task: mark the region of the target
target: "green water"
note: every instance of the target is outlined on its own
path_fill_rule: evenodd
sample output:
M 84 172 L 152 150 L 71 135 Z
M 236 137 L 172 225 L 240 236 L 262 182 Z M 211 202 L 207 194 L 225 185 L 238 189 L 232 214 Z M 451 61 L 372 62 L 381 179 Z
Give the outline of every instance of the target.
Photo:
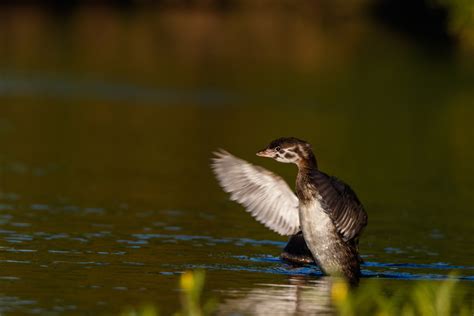
M 57 19 L 40 10 L 6 10 L 0 22 L 0 34 L 3 42 L 0 56 L 0 313 L 15 312 L 49 314 L 115 314 L 127 307 L 149 302 L 156 304 L 165 315 L 179 309 L 178 279 L 182 271 L 198 268 L 207 269 L 206 295 L 218 298 L 222 313 L 241 308 L 257 314 L 253 306 L 280 308 L 282 312 L 297 306 L 302 314 L 324 306 L 325 284 L 317 267 L 291 268 L 277 258 L 286 241 L 252 219 L 239 205 L 230 202 L 218 186 L 208 166 L 214 150 L 221 148 L 282 175 L 293 187 L 296 168 L 256 157 L 254 153 L 279 136 L 296 136 L 312 142 L 321 169 L 350 183 L 368 211 L 369 223 L 359 243 L 365 261 L 362 282 L 378 276 L 387 288 L 406 287 L 416 280 L 436 280 L 445 278 L 451 270 L 458 270 L 462 283 L 472 294 L 474 277 L 473 229 L 474 177 L 474 62 L 464 53 L 438 56 L 360 17 L 328 26 L 304 14 L 272 12 L 221 14 L 206 11 L 136 12 L 128 16 L 111 10 L 83 9 L 67 19 Z M 310 300 L 289 306 L 283 304 L 303 292 L 316 292 Z

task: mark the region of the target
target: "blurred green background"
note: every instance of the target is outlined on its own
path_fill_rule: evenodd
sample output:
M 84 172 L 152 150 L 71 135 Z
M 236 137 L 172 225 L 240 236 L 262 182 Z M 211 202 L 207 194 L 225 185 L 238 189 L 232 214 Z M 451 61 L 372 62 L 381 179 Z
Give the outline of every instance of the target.
M 321 275 L 313 268 L 292 269 L 276 259 L 285 240 L 254 221 L 239 205 L 230 202 L 218 186 L 208 166 L 214 150 L 219 147 L 280 174 L 293 186 L 295 168 L 257 158 L 254 153 L 276 137 L 295 136 L 312 142 L 321 169 L 348 182 L 358 194 L 369 214 L 369 224 L 361 240 L 361 252 L 365 259 L 364 276 L 382 278 L 387 288 L 402 288 L 414 280 L 443 279 L 451 269 L 459 269 L 462 281 L 472 291 L 473 272 L 474 134 L 474 5 L 469 1 L 226 1 L 69 1 L 45 1 L 41 5 L 4 3 L 0 9 L 0 311 L 51 314 L 74 313 L 115 314 L 126 306 L 148 302 L 157 303 L 164 315 L 178 309 L 177 276 L 186 269 L 207 268 L 206 294 L 219 297 L 224 311 L 233 300 L 249 296 L 263 299 L 261 284 L 275 285 L 274 297 L 283 299 L 289 293 L 281 287 L 305 285 Z

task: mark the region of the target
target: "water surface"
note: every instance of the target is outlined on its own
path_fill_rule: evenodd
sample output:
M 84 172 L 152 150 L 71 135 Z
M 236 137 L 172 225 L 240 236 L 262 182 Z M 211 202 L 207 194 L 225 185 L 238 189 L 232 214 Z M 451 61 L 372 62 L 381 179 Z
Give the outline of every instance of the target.
M 457 270 L 462 283 L 472 294 L 474 277 L 473 229 L 474 91 L 474 70 L 472 60 L 464 56 L 435 57 L 392 34 L 358 19 L 327 29 L 312 20 L 304 20 L 306 27 L 285 15 L 220 14 L 183 12 L 161 13 L 159 23 L 153 14 L 139 11 L 127 19 L 115 12 L 87 10 L 72 16 L 66 28 L 55 29 L 58 22 L 43 12 L 11 11 L 0 32 L 10 47 L 1 51 L 0 100 L 0 313 L 17 312 L 54 315 L 74 313 L 115 314 L 127 307 L 152 301 L 165 315 L 179 309 L 178 276 L 185 270 L 201 268 L 208 270 L 205 295 L 218 297 L 222 315 L 237 309 L 256 314 L 265 314 L 268 306 L 277 306 L 285 314 L 327 311 L 327 281 L 315 266 L 291 267 L 277 258 L 286 240 L 257 223 L 220 190 L 208 165 L 213 151 L 220 147 L 280 174 L 293 186 L 296 168 L 255 157 L 255 152 L 277 137 L 292 135 L 312 142 L 321 169 L 350 183 L 366 207 L 370 222 L 359 244 L 364 258 L 362 283 L 378 277 L 388 289 L 406 287 L 416 280 L 435 282 L 445 279 L 451 270 Z M 108 23 L 107 34 L 101 42 L 96 37 L 94 23 Z M 20 26 L 14 23 L 27 14 L 35 18 Z M 196 39 L 206 40 L 210 44 L 195 47 Z

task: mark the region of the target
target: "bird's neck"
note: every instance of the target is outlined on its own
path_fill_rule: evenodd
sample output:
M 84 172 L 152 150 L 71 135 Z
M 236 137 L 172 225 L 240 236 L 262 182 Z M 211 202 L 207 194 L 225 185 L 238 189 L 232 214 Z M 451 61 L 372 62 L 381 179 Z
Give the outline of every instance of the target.
M 311 151 L 305 158 L 301 159 L 298 165 L 298 172 L 296 182 L 296 192 L 298 197 L 302 202 L 306 202 L 312 199 L 315 193 L 315 189 L 313 185 L 311 180 L 318 171 L 317 161 L 313 153 Z
M 318 168 L 317 161 L 312 151 L 311 151 L 304 153 L 303 157 L 301 158 L 297 164 L 299 171 L 299 173 L 307 173 L 312 171 L 316 171 Z

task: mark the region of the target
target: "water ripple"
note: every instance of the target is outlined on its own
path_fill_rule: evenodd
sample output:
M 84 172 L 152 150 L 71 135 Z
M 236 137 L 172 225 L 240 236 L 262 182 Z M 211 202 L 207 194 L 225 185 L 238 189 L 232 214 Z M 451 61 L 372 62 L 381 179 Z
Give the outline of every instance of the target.
M 221 265 L 217 264 L 196 266 L 196 268 L 207 268 L 215 270 L 229 270 L 233 271 L 240 270 L 250 272 L 256 272 L 282 274 L 311 275 L 321 275 L 321 272 L 317 266 L 313 264 L 299 267 L 295 267 L 288 265 L 278 257 L 272 256 L 259 256 L 255 257 L 245 256 L 233 256 L 233 258 L 246 261 L 261 263 L 279 264 L 278 268 L 265 266 L 247 266 Z M 448 275 L 428 273 L 416 273 L 393 271 L 373 271 L 366 269 L 361 270 L 362 277 L 372 278 L 373 277 L 410 280 L 442 280 L 452 277 Z M 425 269 L 460 270 L 474 270 L 473 266 L 464 266 L 452 265 L 440 262 L 428 264 L 400 263 L 391 263 L 365 262 L 361 267 L 394 268 L 392 267 L 402 268 Z M 454 277 L 461 280 L 474 281 L 474 276 L 466 275 L 460 275 Z
M 9 263 L 14 263 L 27 264 L 31 264 L 32 262 L 28 260 L 13 260 L 7 259 L 3 259 L 1 260 L 0 261 L 0 262 Z
M 380 267 L 387 268 L 385 267 L 391 268 L 395 267 L 396 268 L 400 268 L 423 269 L 433 269 L 454 270 L 474 270 L 474 266 L 451 265 L 447 263 L 439 262 L 426 264 L 408 263 L 388 263 L 370 262 L 366 262 L 361 266 L 370 267 Z
M 21 196 L 17 194 L 12 192 L 0 192 L 0 199 L 5 200 L 13 201 L 17 201 L 20 197 Z
M 210 242 L 217 243 L 233 243 L 239 245 L 244 245 L 248 244 L 253 245 L 269 245 L 281 247 L 285 246 L 286 242 L 275 241 L 269 240 L 258 240 L 247 238 L 216 238 L 209 236 L 187 235 L 156 234 L 132 234 L 133 237 L 140 240 L 159 239 L 164 239 L 184 241 L 203 240 Z
M 0 211 L 9 211 L 14 209 L 13 205 L 9 204 L 2 204 L 4 203 L 0 204 Z M 0 216 L 3 218 L 11 218 L 12 216 L 7 214 Z
M 71 264 L 86 265 L 103 266 L 110 265 L 110 263 L 106 262 L 85 261 L 66 261 L 59 260 L 51 262 L 54 264 Z
M 19 277 L 11 276 L 0 276 L 0 280 L 15 281 L 20 279 Z
M 362 276 L 370 278 L 370 277 L 385 278 L 392 279 L 415 280 L 443 280 L 451 278 L 460 279 L 458 280 L 474 281 L 474 276 L 465 276 L 461 275 L 453 277 L 449 275 L 422 273 L 397 272 L 389 271 L 375 272 L 368 270 L 361 270 Z
M 0 251 L 1 250 L 8 252 L 12 252 L 25 253 L 37 252 L 37 250 L 31 249 L 24 249 L 12 248 L 8 248 L 0 247 Z
M 319 276 L 323 276 L 322 272 L 315 266 L 308 267 L 310 266 L 295 267 L 288 265 L 281 265 L 269 267 L 267 266 L 246 266 L 240 265 L 218 264 L 187 264 L 180 266 L 176 267 L 183 270 L 192 269 L 221 270 L 228 271 L 240 271 L 260 273 L 264 273 L 286 275 L 302 275 Z
M 180 266 L 173 266 L 179 270 L 194 269 L 219 270 L 230 271 L 239 271 L 285 275 L 324 276 L 316 265 L 308 266 L 300 266 L 296 267 L 289 265 L 259 266 L 230 265 L 228 264 L 187 264 Z M 415 280 L 444 280 L 452 277 L 450 275 L 423 273 L 395 272 L 391 271 L 386 271 L 376 272 L 365 269 L 361 270 L 362 278 L 381 278 L 392 279 Z M 458 276 L 454 276 L 456 279 L 468 281 L 474 281 L 474 276 L 468 276 L 460 275 Z M 170 267 L 172 266 L 162 265 L 165 267 Z

